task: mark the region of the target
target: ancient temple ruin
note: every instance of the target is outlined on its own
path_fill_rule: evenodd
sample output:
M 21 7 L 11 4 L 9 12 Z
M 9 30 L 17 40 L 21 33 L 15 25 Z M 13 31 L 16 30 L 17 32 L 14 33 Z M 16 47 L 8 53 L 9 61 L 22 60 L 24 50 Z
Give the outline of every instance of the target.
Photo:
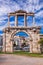
M 8 27 L 7 27 L 2 31 L 4 31 L 3 36 L 3 52 L 13 52 L 14 38 L 15 34 L 21 31 L 24 32 L 30 36 L 29 46 L 31 47 L 29 47 L 30 51 L 28 52 L 33 53 L 40 53 L 41 52 L 40 49 L 40 44 L 39 46 L 38 42 L 40 39 L 39 30 L 40 32 L 40 26 L 34 26 L 35 25 L 35 21 L 33 20 L 34 18 L 34 13 L 30 12 L 31 13 L 26 13 L 28 12 L 21 10 L 19 10 L 8 14 Z M 18 25 L 18 16 L 24 16 L 24 26 L 20 27 Z M 33 21 L 33 26 L 30 27 L 30 25 L 28 28 L 27 23 L 27 21 L 26 20 L 27 16 L 33 16 L 32 23 Z M 14 22 L 15 26 L 13 27 L 10 26 L 10 16 L 15 16 L 15 24 Z

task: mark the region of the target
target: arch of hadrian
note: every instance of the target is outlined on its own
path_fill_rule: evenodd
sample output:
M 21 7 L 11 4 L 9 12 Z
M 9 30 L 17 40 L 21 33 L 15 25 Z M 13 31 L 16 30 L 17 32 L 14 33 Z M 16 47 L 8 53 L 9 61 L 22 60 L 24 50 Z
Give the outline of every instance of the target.
M 30 53 L 40 53 L 41 52 L 40 49 L 40 44 L 39 46 L 38 42 L 40 39 L 39 33 L 40 29 L 40 27 L 38 26 L 34 26 L 35 23 L 34 20 L 31 21 L 33 21 L 33 26 L 29 27 L 27 25 L 26 17 L 29 16 L 33 16 L 33 19 L 34 19 L 34 13 L 28 13 L 24 11 L 20 10 L 18 11 L 17 11 L 13 13 L 9 13 L 8 16 L 8 27 L 7 27 L 2 31 L 4 31 L 3 38 L 3 52 L 13 52 L 13 41 L 14 35 L 18 32 L 22 31 L 28 34 L 28 36 L 29 34 L 31 39 L 30 40 Z M 23 27 L 19 27 L 18 24 L 18 19 L 17 21 L 18 17 L 17 19 L 18 15 L 21 16 L 23 15 L 24 17 L 24 26 Z M 10 16 L 15 16 L 15 26 L 13 27 L 10 26 Z

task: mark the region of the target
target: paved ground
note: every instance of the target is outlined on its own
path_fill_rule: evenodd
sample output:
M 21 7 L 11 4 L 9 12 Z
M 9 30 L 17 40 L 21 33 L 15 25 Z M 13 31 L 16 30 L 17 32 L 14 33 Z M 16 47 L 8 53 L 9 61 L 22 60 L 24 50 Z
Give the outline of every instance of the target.
M 31 57 L 19 56 L 15 55 L 11 54 L 13 55 L 9 54 L 2 54 L 4 55 L 0 55 L 0 65 L 43 65 L 43 58 L 37 58 Z

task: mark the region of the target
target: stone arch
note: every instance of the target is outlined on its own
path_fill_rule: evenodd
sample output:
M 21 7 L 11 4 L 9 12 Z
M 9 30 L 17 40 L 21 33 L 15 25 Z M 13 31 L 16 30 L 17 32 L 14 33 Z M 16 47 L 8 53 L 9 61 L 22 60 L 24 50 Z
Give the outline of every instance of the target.
M 11 39 L 12 38 L 14 37 L 16 33 L 20 32 L 24 32 L 25 33 L 29 36 L 30 36 L 31 39 L 33 39 L 32 36 L 32 32 L 31 31 L 27 32 L 26 30 L 19 30 L 17 31 L 13 31 L 11 35 Z
M 24 32 L 28 35 L 29 35 L 31 39 L 28 44 L 29 44 L 29 48 L 30 46 L 29 51 L 32 52 L 33 48 L 33 39 L 32 34 L 33 32 L 29 30 L 28 31 L 24 30 L 20 30 L 14 31 L 16 30 L 12 31 L 11 35 L 11 39 L 13 39 L 16 33 L 20 32 Z M 15 41 L 11 41 L 13 47 L 14 42 Z M 31 42 L 31 40 L 32 40 L 32 41 Z

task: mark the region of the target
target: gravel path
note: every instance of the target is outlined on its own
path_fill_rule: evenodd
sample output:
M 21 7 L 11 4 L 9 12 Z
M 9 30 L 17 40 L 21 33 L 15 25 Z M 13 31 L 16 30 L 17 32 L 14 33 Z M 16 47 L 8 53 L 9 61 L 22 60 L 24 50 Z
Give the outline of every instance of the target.
M 21 56 L 10 54 L 0 54 L 0 65 L 43 65 L 43 58 L 39 58 L 29 57 Z

